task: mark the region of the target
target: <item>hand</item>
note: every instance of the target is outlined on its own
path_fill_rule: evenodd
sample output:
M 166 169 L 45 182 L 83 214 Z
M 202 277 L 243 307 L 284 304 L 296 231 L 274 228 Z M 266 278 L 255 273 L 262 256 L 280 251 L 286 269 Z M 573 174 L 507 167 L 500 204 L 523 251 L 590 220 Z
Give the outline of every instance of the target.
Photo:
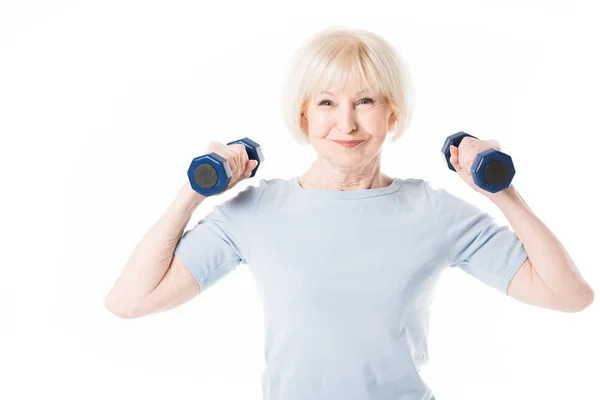
M 495 140 L 481 140 L 466 136 L 462 139 L 458 148 L 452 145 L 450 148 L 450 162 L 455 169 L 461 179 L 462 179 L 474 190 L 488 197 L 495 195 L 481 188 L 475 184 L 471 171 L 471 167 L 477 155 L 482 152 L 491 148 L 501 150 L 500 144 Z
M 250 177 L 252 171 L 257 165 L 259 161 L 253 160 L 249 160 L 245 144 L 237 143 L 227 145 L 217 142 L 210 142 L 206 149 L 206 153 L 214 152 L 227 160 L 232 174 L 230 182 L 226 190 L 233 188 L 239 182 Z

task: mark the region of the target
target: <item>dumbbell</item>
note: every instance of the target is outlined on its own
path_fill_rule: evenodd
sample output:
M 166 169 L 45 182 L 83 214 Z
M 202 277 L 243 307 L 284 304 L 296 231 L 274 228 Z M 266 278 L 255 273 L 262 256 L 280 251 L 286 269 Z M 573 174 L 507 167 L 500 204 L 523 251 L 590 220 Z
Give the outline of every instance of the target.
M 232 176 L 231 169 L 226 159 L 216 153 L 212 152 L 193 159 L 188 169 L 188 177 L 192 188 L 201 195 L 206 197 L 220 193 L 226 190 L 231 180 Z M 249 160 L 256 160 L 258 163 L 249 177 L 253 177 L 264 158 L 260 145 L 247 137 L 244 138 L 226 144 L 229 145 L 238 143 L 243 144 L 246 148 Z
M 506 189 L 510 184 L 516 172 L 512 160 L 510 156 L 496 149 L 489 149 L 478 154 L 475 158 L 470 168 L 475 184 L 484 190 L 493 193 Z M 463 138 L 469 136 L 478 139 L 474 136 L 461 131 L 452 135 L 448 136 L 441 150 L 446 160 L 448 166 L 452 171 L 456 172 L 450 161 L 450 145 L 458 147 Z

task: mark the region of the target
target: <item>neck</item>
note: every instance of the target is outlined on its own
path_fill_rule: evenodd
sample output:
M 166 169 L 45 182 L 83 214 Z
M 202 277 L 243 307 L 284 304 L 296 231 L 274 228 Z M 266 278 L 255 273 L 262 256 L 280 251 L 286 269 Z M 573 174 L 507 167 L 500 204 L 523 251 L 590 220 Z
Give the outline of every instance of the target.
M 332 165 L 325 160 L 318 158 L 313 164 L 309 170 L 299 177 L 299 182 L 302 188 L 309 189 L 346 191 L 372 189 L 389 186 L 392 183 L 393 179 L 385 174 L 381 173 L 379 160 L 373 160 L 372 165 L 367 165 L 361 168 L 353 168 L 353 169 Z

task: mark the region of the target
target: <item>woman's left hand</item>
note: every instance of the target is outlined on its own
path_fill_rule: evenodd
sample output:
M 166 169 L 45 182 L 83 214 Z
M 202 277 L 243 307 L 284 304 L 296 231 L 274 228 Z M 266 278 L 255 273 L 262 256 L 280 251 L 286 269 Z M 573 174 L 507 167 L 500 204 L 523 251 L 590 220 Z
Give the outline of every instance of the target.
M 462 179 L 474 190 L 488 197 L 494 194 L 481 188 L 475 184 L 471 171 L 471 167 L 477 155 L 482 152 L 491 148 L 501 150 L 500 144 L 495 140 L 481 140 L 466 136 L 462 139 L 458 148 L 455 146 L 450 146 L 450 162 L 453 166 L 460 177 Z

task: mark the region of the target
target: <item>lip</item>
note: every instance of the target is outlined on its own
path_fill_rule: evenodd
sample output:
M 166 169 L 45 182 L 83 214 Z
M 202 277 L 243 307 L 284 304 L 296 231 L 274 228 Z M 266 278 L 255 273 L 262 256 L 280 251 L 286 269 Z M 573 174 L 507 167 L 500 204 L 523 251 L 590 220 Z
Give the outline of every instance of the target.
M 345 147 L 354 147 L 363 142 L 365 141 L 363 140 L 335 140 L 333 141 Z

